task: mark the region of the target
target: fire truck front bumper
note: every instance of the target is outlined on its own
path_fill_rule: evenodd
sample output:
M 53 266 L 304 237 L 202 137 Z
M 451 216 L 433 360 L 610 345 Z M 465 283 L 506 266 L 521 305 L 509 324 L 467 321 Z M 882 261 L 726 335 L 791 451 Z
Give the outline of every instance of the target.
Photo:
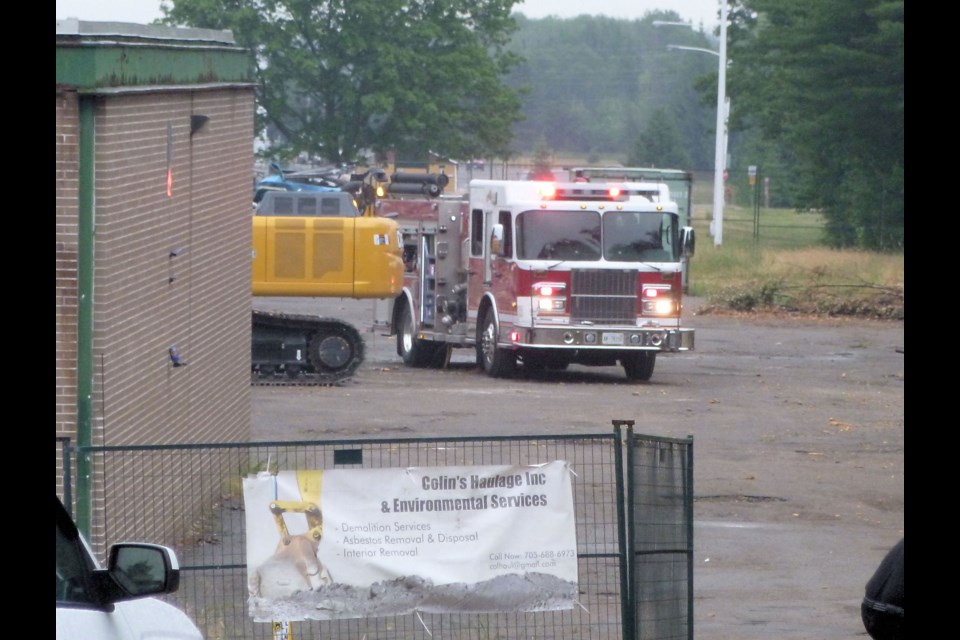
M 568 326 L 564 327 L 537 328 L 520 331 L 520 340 L 517 346 L 539 348 L 620 350 L 629 349 L 668 352 L 681 352 L 694 350 L 695 340 L 695 330 L 691 328 L 634 327 L 626 328 L 617 328 L 579 327 Z

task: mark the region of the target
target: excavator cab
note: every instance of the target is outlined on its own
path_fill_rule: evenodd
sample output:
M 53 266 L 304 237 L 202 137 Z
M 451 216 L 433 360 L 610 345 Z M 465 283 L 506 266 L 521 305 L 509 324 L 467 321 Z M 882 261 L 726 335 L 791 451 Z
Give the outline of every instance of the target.
M 324 191 L 265 191 L 252 218 L 252 295 L 257 296 L 297 297 L 334 297 L 358 299 L 393 298 L 402 290 L 404 269 L 398 224 L 390 218 L 373 215 L 380 178 L 385 176 L 382 171 L 370 171 L 361 175 L 354 190 Z M 252 368 L 259 378 L 285 373 L 293 379 L 307 373 L 324 382 L 334 382 L 353 375 L 362 360 L 364 347 L 362 337 L 355 327 L 343 320 L 300 315 L 294 316 L 254 311 L 252 329 Z

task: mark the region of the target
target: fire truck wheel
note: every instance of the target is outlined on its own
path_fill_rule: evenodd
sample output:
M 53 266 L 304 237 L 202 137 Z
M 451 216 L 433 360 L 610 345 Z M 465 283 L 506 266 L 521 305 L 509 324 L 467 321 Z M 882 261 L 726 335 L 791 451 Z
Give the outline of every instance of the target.
M 416 338 L 412 311 L 409 305 L 405 305 L 402 312 L 400 328 L 397 334 L 397 352 L 401 357 L 405 365 L 413 367 L 421 368 L 430 366 L 437 361 L 438 347 L 444 347 L 442 343 L 437 345 Z
M 492 377 L 506 377 L 513 373 L 517 365 L 517 358 L 513 352 L 497 347 L 498 339 L 498 330 L 494 314 L 489 311 L 485 314 L 481 328 L 481 332 L 477 342 L 478 358 L 487 374 Z
M 656 356 L 656 352 L 651 351 L 649 352 L 636 352 L 628 354 L 621 358 L 621 363 L 623 367 L 627 378 L 632 381 L 649 381 L 655 368 Z

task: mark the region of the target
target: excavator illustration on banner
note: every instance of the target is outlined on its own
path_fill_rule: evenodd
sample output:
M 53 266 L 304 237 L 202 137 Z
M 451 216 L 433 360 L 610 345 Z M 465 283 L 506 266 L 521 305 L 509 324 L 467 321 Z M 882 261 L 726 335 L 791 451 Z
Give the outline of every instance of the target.
M 298 592 L 314 590 L 322 586 L 331 584 L 333 580 L 328 570 L 318 558 L 319 543 L 323 535 L 323 517 L 320 505 L 321 497 L 322 471 L 297 471 L 297 480 L 302 500 L 296 501 L 275 499 L 269 502 L 269 509 L 280 535 L 280 540 L 273 554 L 250 574 L 248 584 L 250 596 L 262 598 L 280 598 L 290 596 Z M 308 529 L 306 533 L 291 534 L 284 515 L 300 513 L 305 515 Z

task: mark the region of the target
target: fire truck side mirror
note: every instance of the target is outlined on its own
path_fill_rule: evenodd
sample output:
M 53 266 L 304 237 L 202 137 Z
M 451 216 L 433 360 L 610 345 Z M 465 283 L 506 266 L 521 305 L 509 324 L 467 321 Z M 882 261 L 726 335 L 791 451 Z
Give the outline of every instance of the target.
M 502 224 L 496 224 L 492 226 L 490 241 L 490 254 L 498 256 L 502 255 L 503 251 L 503 242 L 504 230 Z
M 682 227 L 680 231 L 681 241 L 681 249 L 683 257 L 693 257 L 695 252 L 695 233 L 693 227 L 686 226 L 688 227 Z

